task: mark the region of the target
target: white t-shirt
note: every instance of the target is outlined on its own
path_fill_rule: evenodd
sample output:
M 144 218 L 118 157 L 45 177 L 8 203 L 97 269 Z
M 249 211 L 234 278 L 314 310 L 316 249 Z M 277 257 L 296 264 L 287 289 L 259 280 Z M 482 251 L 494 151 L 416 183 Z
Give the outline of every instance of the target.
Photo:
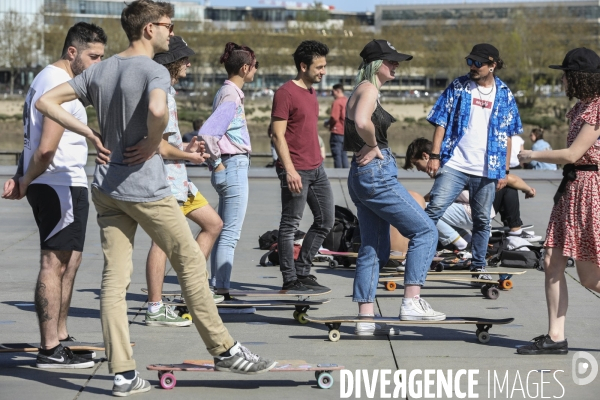
M 524 145 L 524 140 L 518 135 L 516 135 L 511 137 L 511 146 L 510 167 L 512 168 L 516 167 L 520 165 L 518 158 L 518 155 L 521 149 L 521 146 Z
M 455 148 L 452 156 L 446 164 L 449 167 L 470 175 L 487 177 L 487 161 L 486 154 L 488 139 L 488 134 L 489 120 L 492 112 L 496 91 L 496 85 L 492 88 L 479 88 L 475 82 L 470 81 L 471 101 L 470 117 L 468 127 L 466 133 L 460 140 Z
M 87 162 L 88 148 L 85 137 L 65 129 L 53 159 L 47 170 L 31 183 L 37 183 L 50 185 L 87 187 L 88 180 L 84 168 Z M 24 140 L 23 171 L 26 172 L 32 155 L 39 146 L 42 132 L 43 116 L 35 107 L 35 103 L 43 94 L 57 86 L 72 79 L 66 71 L 52 65 L 48 65 L 36 77 L 32 83 L 26 97 L 23 114 L 24 118 Z M 61 105 L 62 107 L 87 126 L 87 115 L 84 107 L 78 99 Z

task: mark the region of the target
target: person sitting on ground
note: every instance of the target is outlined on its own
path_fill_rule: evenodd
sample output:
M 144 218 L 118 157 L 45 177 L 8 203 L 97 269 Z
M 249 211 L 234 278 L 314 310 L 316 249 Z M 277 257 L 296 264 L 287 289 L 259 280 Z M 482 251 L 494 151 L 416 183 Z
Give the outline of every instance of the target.
M 521 229 L 522 223 L 520 216 L 520 207 L 518 191 L 523 191 L 526 199 L 535 197 L 535 189 L 526 184 L 520 177 L 512 174 L 507 175 L 508 182 L 507 186 L 496 193 L 493 204 L 490 218 L 494 218 L 496 214 L 500 213 L 503 224 L 510 228 L 508 235 L 517 236 L 532 242 L 541 240 L 541 236 L 535 235 Z M 444 246 L 452 244 L 459 250 L 465 250 L 470 240 L 470 236 L 459 235 L 455 228 L 473 230 L 473 223 L 468 194 L 463 191 L 444 213 L 436 225 L 438 231 L 440 243 Z M 425 138 L 418 138 L 409 144 L 403 168 L 407 170 L 414 168 L 425 173 L 432 148 L 432 142 Z M 430 195 L 425 195 L 426 201 Z
M 530 136 L 532 143 L 532 151 L 550 151 L 553 149 L 548 142 L 543 139 L 544 130 L 541 128 L 536 128 L 531 131 Z M 542 170 L 557 170 L 556 164 L 537 161 L 538 160 L 532 160 L 528 163 L 531 169 Z

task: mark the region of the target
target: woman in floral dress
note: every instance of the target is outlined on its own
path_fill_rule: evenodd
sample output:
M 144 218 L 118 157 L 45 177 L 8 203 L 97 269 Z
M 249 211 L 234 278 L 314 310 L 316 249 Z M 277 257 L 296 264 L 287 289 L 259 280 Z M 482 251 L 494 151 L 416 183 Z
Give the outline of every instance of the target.
M 568 304 L 568 297 L 565 270 L 568 257 L 575 258 L 577 265 L 577 270 L 581 285 L 600 294 L 600 174 L 598 167 L 600 159 L 600 58 L 594 51 L 584 48 L 578 48 L 568 52 L 562 64 L 549 67 L 563 70 L 562 82 L 569 99 L 575 98 L 579 100 L 567 114 L 570 125 L 566 149 L 545 151 L 521 151 L 518 158 L 522 162 L 528 162 L 533 160 L 564 165 L 563 180 L 554 198 L 555 203 L 551 214 L 544 246 L 546 251 L 544 260 L 545 286 L 549 320 L 548 334 L 534 338 L 532 343 L 517 350 L 519 354 L 568 354 L 568 345 L 565 336 L 565 323 Z

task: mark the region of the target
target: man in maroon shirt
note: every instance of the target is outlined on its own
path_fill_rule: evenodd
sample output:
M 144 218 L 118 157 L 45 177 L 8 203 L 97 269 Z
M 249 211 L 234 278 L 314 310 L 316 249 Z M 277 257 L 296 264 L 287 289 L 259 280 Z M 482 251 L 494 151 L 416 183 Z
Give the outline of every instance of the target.
M 334 159 L 334 168 L 349 168 L 348 159 L 346 153 L 343 149 L 344 137 L 344 127 L 346 111 L 347 98 L 344 94 L 344 89 L 342 84 L 335 84 L 332 89 L 332 95 L 334 99 L 332 104 L 330 118 L 327 122 L 327 126 L 329 129 L 331 134 L 330 139 L 330 146 L 332 155 Z
M 296 78 L 287 82 L 278 89 L 273 99 L 272 116 L 272 139 L 279 157 L 277 163 L 277 172 L 281 182 L 282 213 L 279 230 L 278 247 L 280 267 L 283 277 L 283 290 L 306 291 L 328 289 L 318 284 L 316 278 L 310 274 L 312 260 L 334 223 L 334 210 L 332 190 L 323 166 L 323 160 L 320 150 L 317 130 L 319 110 L 316 92 L 312 85 L 320 82 L 325 73 L 326 59 L 329 50 L 325 44 L 315 41 L 303 41 L 298 47 L 293 55 L 295 64 L 298 71 Z M 306 234 L 298 259 L 294 260 L 294 235 L 297 230 L 307 202 L 314 216 L 314 222 Z

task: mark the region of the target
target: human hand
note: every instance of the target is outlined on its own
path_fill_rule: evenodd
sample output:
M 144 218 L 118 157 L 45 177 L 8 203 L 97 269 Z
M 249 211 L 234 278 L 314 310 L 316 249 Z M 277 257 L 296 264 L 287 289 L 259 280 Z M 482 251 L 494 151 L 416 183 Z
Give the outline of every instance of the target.
M 525 195 L 526 200 L 527 199 L 535 197 L 536 193 L 536 190 L 530 186 L 529 191 L 524 191 Z
M 375 158 L 383 159 L 384 158 L 378 146 L 372 147 L 365 144 L 359 152 L 355 153 L 356 161 L 359 166 L 364 166 L 371 162 Z
M 9 200 L 13 200 L 20 199 L 19 192 L 19 187 L 18 182 L 19 176 L 14 176 L 5 182 L 4 187 L 3 193 L 1 197 Z
M 128 147 L 124 153 L 124 157 L 123 162 L 130 166 L 143 163 L 153 157 L 156 153 L 161 142 L 154 143 L 147 138 L 149 137 L 145 137 L 133 146 Z
M 218 172 L 226 169 L 225 165 L 221 162 L 214 170 L 214 172 Z
M 302 181 L 300 175 L 294 170 L 290 171 L 286 171 L 286 177 L 289 190 L 293 193 L 297 193 L 297 194 L 301 193 L 302 189 Z
M 520 163 L 528 163 L 532 161 L 532 159 L 531 159 L 533 151 L 531 150 L 521 150 L 518 155 L 518 159 Z
M 92 131 L 94 135 L 90 140 L 93 144 L 96 150 L 97 154 L 95 160 L 96 164 L 102 164 L 100 165 L 107 164 L 110 160 L 109 156 L 111 152 L 103 146 L 100 133 L 93 130 Z
M 430 158 L 427 164 L 426 171 L 425 171 L 431 178 L 435 177 L 440 167 L 440 160 L 438 159 L 434 159 Z
M 498 191 L 502 189 L 507 185 L 508 181 L 509 180 L 505 177 L 506 178 L 498 179 L 497 184 L 496 190 Z

